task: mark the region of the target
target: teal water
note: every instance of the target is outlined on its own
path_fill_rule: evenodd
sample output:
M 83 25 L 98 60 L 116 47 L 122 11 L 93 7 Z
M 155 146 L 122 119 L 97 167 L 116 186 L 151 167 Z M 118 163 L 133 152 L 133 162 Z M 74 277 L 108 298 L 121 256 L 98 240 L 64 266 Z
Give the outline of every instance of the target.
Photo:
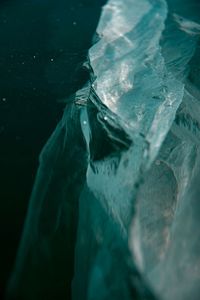
M 1 231 L 0 236 L 1 244 L 0 267 L 0 287 L 2 292 L 13 265 L 23 225 L 28 203 L 38 164 L 39 153 L 61 117 L 65 105 L 62 100 L 83 85 L 88 76 L 81 66 L 87 55 L 98 20 L 103 1 L 92 1 L 88 0 L 74 1 L 30 0 L 9 0 L 0 2 L 0 140 L 0 209 Z

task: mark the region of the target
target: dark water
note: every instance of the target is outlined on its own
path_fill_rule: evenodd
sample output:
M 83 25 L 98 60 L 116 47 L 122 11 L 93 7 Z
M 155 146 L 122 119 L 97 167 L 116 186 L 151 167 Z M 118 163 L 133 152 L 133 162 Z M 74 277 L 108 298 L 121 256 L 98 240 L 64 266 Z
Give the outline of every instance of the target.
M 2 293 L 12 268 L 23 225 L 29 198 L 38 164 L 38 156 L 44 144 L 59 120 L 62 114 L 64 106 L 62 99 L 68 96 L 80 87 L 87 79 L 87 75 L 81 67 L 85 59 L 92 40 L 104 0 L 79 0 L 17 0 L 0 1 L 0 7 L 0 218 L 1 222 L 0 231 L 1 246 L 0 263 L 0 287 Z

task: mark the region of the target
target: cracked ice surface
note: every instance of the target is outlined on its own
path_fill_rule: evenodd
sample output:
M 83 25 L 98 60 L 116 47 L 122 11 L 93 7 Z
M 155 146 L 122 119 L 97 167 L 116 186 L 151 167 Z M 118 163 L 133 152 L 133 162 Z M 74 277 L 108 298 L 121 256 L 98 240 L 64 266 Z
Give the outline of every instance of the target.
M 199 222 L 199 182 L 200 176 L 199 121 L 199 62 L 199 6 L 196 1 L 148 0 L 111 0 L 104 6 L 97 30 L 100 39 L 89 51 L 88 67 L 90 74 L 90 81 L 79 91 L 71 97 L 62 119 L 41 153 L 38 173 L 32 195 L 23 237 L 12 278 L 8 290 L 27 299 L 43 299 L 53 287 L 53 283 L 57 282 L 61 290 L 70 290 L 72 285 L 72 299 L 102 300 L 111 299 L 119 300 L 144 299 L 178 300 L 199 299 Z

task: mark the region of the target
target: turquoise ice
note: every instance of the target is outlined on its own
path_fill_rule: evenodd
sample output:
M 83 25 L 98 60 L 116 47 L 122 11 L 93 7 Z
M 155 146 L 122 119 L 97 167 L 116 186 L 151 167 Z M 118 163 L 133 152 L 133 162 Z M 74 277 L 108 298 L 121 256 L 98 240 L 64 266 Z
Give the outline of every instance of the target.
M 90 81 L 68 100 L 63 117 L 40 155 L 40 165 L 31 198 L 24 231 L 15 266 L 8 288 L 8 300 L 12 294 L 22 299 L 32 299 L 119 300 L 144 299 L 176 300 L 199 299 L 200 291 L 199 283 L 200 273 L 199 258 L 200 242 L 198 229 L 200 212 L 199 205 L 200 154 L 199 143 L 200 127 L 199 60 L 200 8 L 196 1 L 136 0 L 109 0 L 103 9 L 97 31 L 100 40 L 89 49 L 88 60 L 85 65 L 90 73 Z

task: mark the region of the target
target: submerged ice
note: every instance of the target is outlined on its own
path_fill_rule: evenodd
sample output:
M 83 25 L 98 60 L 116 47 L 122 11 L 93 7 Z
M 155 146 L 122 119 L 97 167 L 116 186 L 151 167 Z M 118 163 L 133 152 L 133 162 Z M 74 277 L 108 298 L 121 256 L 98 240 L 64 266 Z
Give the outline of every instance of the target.
M 88 60 L 84 65 L 90 74 L 90 81 L 80 90 L 70 97 L 62 119 L 44 148 L 40 156 L 40 165 L 31 198 L 23 235 L 16 262 L 7 290 L 7 299 L 69 299 L 80 300 L 143 299 L 178 300 L 199 299 L 200 293 L 199 281 L 200 277 L 199 253 L 200 245 L 200 235 L 198 231 L 200 216 L 199 204 L 200 156 L 199 140 L 200 134 L 200 95 L 199 86 L 200 44 L 199 40 L 200 28 L 200 8 L 197 1 L 175 0 L 109 0 L 103 9 L 97 31 L 99 39 L 89 51 Z

